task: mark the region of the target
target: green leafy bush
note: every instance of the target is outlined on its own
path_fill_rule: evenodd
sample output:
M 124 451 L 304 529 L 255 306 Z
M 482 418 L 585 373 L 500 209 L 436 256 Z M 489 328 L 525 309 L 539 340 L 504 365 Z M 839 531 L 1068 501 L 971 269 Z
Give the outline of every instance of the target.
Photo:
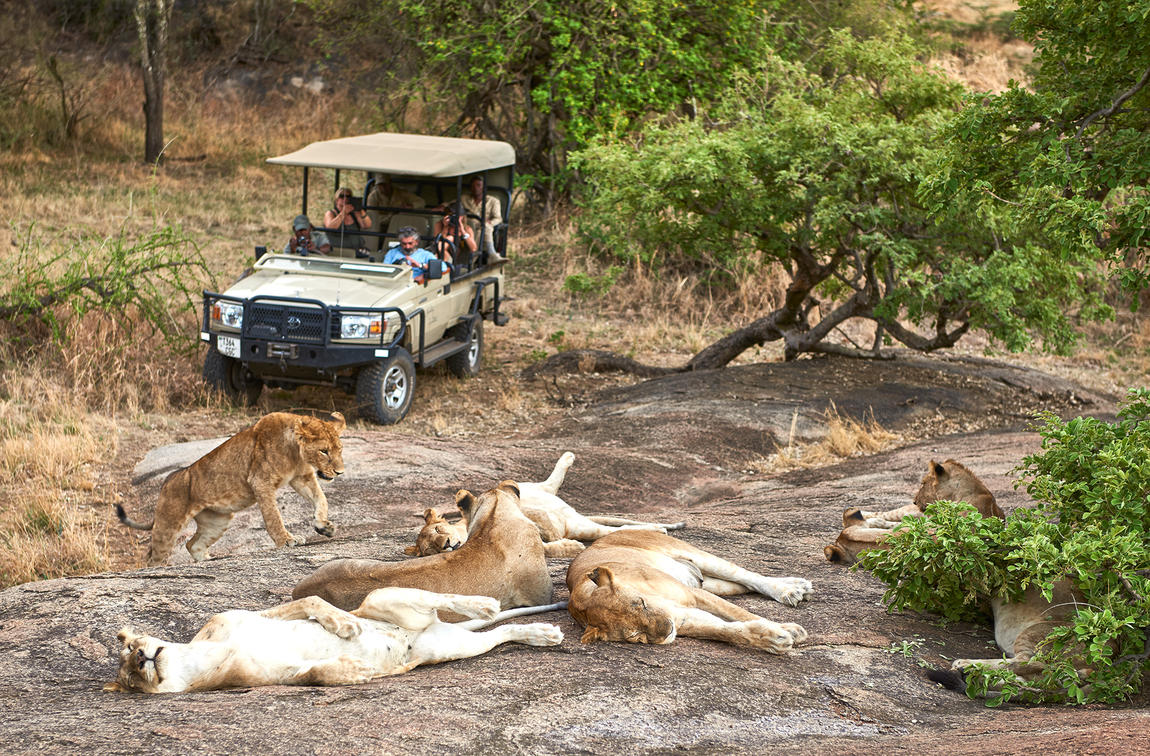
M 1034 658 L 1046 667 L 1036 678 L 1024 682 L 1010 672 L 975 667 L 967 671 L 968 694 L 986 696 L 992 706 L 1015 697 L 1028 701 L 1111 702 L 1127 698 L 1139 691 L 1150 660 L 1150 390 L 1131 390 L 1117 422 L 1081 417 L 1065 422 L 1050 413 L 1041 419 L 1042 450 L 1025 458 L 1019 469 L 1028 492 L 1039 503 L 1035 509 L 1014 510 L 1005 521 L 980 516 L 968 505 L 942 501 L 927 508 L 925 517 L 905 520 L 887 542 L 891 548 L 868 552 L 859 563 L 890 586 L 884 596 L 889 608 L 936 612 L 951 620 L 985 617 L 988 600 L 994 597 L 1017 599 L 1028 586 L 1037 586 L 1049 601 L 1055 581 L 1070 580 L 1086 599 L 1069 625 L 1052 630 Z

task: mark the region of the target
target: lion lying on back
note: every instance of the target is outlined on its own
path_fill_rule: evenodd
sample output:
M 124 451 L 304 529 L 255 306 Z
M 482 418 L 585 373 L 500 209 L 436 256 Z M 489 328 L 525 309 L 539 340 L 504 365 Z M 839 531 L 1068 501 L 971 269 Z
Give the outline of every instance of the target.
M 570 590 L 569 613 L 586 628 L 581 640 L 584 644 L 600 640 L 667 645 L 679 635 L 713 639 L 777 653 L 785 652 L 808 636 L 799 624 L 772 622 L 719 597 L 754 591 L 794 607 L 812 591 L 810 581 L 796 577 L 774 578 L 755 573 L 659 532 L 633 530 L 615 532 L 597 540 L 571 561 L 566 580 Z
M 459 549 L 399 562 L 388 562 L 365 559 L 339 559 L 326 563 L 296 585 L 292 594 L 295 599 L 315 595 L 342 609 L 349 610 L 359 605 L 372 590 L 388 586 L 416 588 L 442 593 L 482 595 L 497 599 L 503 609 L 548 604 L 553 588 L 541 541 L 534 525 L 519 509 L 519 488 L 509 480 L 477 497 L 464 490 L 457 492 L 457 505 L 468 518 L 468 539 Z
M 835 542 L 823 548 L 828 561 L 850 565 L 855 562 L 862 551 L 874 548 L 883 548 L 883 542 L 904 518 L 921 516 L 927 505 L 940 500 L 959 501 L 971 504 L 984 517 L 1006 517 L 988 488 L 967 468 L 952 458 L 942 463 L 931 461 L 912 504 L 897 509 L 881 512 L 868 512 L 855 507 L 844 510 L 842 520 L 843 528 Z
M 260 612 L 232 611 L 213 616 L 189 643 L 171 643 L 124 628 L 117 636 L 123 645 L 118 679 L 104 687 L 107 691 L 170 693 L 268 685 L 349 685 L 406 672 L 417 666 L 477 656 L 507 641 L 539 646 L 559 645 L 563 635 L 557 626 L 542 623 L 505 625 L 482 634 L 471 630 L 525 612 L 521 610 L 499 614 L 498 602 L 488 597 L 439 594 L 404 588 L 385 588 L 371 592 L 353 612 L 345 612 L 313 596 Z M 480 620 L 459 625 L 440 623 L 436 610 L 450 611 Z
M 153 531 L 148 565 L 164 564 L 171 555 L 177 536 L 190 519 L 195 518 L 198 530 L 185 546 L 196 562 L 209 558 L 208 549 L 222 536 L 235 513 L 254 504 L 259 506 L 267 531 L 277 547 L 303 544 L 305 539 L 292 536 L 286 529 L 276 503 L 276 491 L 286 484 L 314 505 L 314 529 L 322 535 L 331 536 L 335 530 L 328 517 L 328 503 L 316 477 L 331 480 L 344 472 L 340 435 L 346 427 L 344 418 L 338 411 L 325 420 L 280 412 L 268 414 L 189 466 L 171 474 L 162 486 L 152 524 L 141 524 L 131 521 L 120 504 L 116 508 L 120 520 L 129 527 Z
M 685 523 L 649 523 L 611 516 L 583 516 L 557 495 L 574 458 L 572 452 L 564 452 L 548 479 L 538 483 L 524 482 L 518 484 L 520 495 L 519 507 L 523 514 L 535 524 L 543 541 L 546 556 L 552 558 L 574 556 L 585 548 L 581 541 L 591 541 L 617 531 L 630 529 L 664 531 L 682 529 Z M 405 554 L 424 556 L 458 548 L 467 538 L 466 513 L 463 520 L 457 523 L 448 522 L 433 508 L 424 511 L 425 524 L 418 535 L 415 546 L 405 548 Z

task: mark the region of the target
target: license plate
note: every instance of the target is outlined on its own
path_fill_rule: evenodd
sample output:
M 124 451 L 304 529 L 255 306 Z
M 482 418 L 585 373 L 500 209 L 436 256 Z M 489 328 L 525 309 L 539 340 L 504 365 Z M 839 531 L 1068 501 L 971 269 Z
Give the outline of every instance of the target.
M 234 337 L 219 335 L 217 338 L 217 350 L 222 354 L 226 356 L 239 359 L 240 355 L 240 340 Z

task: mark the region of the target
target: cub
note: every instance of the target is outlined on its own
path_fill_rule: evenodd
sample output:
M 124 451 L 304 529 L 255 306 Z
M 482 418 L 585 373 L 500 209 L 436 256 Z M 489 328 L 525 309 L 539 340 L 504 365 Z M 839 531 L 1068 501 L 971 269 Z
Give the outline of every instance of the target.
M 316 479 L 332 480 L 344 472 L 341 435 L 347 424 L 338 411 L 325 420 L 276 411 L 238 433 L 189 466 L 171 474 L 162 486 L 152 523 L 142 524 L 129 520 L 122 506 L 117 505 L 117 514 L 122 523 L 136 529 L 154 531 L 147 564 L 162 565 L 169 559 L 179 531 L 194 517 L 198 530 L 185 546 L 196 562 L 209 558 L 208 548 L 222 536 L 235 513 L 256 503 L 260 507 L 267 530 L 277 547 L 302 544 L 304 539 L 292 536 L 286 529 L 276 503 L 276 492 L 286 484 L 314 505 L 314 530 L 328 537 L 335 531 L 328 517 L 328 503 Z

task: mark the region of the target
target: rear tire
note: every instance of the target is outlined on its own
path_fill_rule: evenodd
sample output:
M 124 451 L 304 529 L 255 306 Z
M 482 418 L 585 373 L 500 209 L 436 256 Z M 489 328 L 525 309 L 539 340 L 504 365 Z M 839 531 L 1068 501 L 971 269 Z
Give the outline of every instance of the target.
M 447 358 L 446 363 L 451 373 L 460 378 L 476 377 L 480 371 L 484 343 L 483 332 L 483 321 L 481 317 L 477 317 L 474 322 L 474 326 L 469 329 L 468 324 L 464 323 L 455 326 L 448 330 L 447 335 L 467 343 L 468 348 Z
M 209 387 L 222 393 L 233 403 L 240 406 L 251 406 L 256 404 L 263 388 L 262 381 L 250 377 L 240 361 L 222 355 L 215 348 L 210 348 L 205 358 L 202 376 Z
M 406 350 L 399 348 L 385 360 L 361 369 L 357 377 L 356 397 L 361 415 L 383 425 L 399 423 L 407 414 L 411 406 L 415 389 L 415 369 L 412 357 Z

